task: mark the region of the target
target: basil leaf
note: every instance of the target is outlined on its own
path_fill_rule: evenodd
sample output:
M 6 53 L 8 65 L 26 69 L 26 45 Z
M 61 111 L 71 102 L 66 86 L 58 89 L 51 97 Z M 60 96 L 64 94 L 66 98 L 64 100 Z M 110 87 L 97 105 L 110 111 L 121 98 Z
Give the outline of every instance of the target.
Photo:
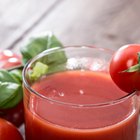
M 15 70 L 13 70 L 9 72 L 6 70 L 0 70 L 0 109 L 10 108 L 15 106 L 16 105 L 20 102 L 23 95 L 21 85 L 21 78 L 22 80 L 21 71 L 17 69 Z M 21 93 L 18 95 L 19 90 Z
M 64 71 L 68 68 L 66 68 L 66 64 L 64 63 L 58 64 L 54 63 L 56 64 L 53 64 L 49 66 L 47 74 L 55 73 L 56 72 Z
M 11 76 L 15 78 L 13 79 L 17 79 L 15 80 L 19 82 L 20 85 L 22 82 L 22 70 L 18 69 L 13 69 L 15 70 L 11 70 L 10 73 L 9 71 L 10 75 L 13 75 Z
M 15 98 L 13 98 L 9 101 L 4 104 L 0 107 L 2 109 L 7 109 L 15 107 L 17 104 L 18 106 L 18 104 L 23 98 L 23 93 L 22 86 L 19 86 L 19 87 L 16 92 L 15 94 L 17 95 L 13 97 Z
M 66 65 L 65 63 L 67 59 L 65 54 L 63 50 L 58 51 L 60 50 L 58 48 L 54 48 L 56 49 L 52 51 L 55 51 L 51 53 L 42 57 L 32 64 L 31 69 L 30 69 L 28 74 L 29 74 L 28 76 L 31 81 L 35 81 L 39 79 L 42 76 L 46 74 L 49 74 L 55 72 L 62 71 L 66 69 Z
M 56 38 L 56 36 L 51 33 L 48 35 L 48 39 L 46 49 L 54 48 L 59 47 L 63 47 L 62 43 Z
M 67 59 L 65 54 L 64 51 L 59 51 L 58 49 L 60 48 L 55 48 L 51 51 L 56 51 L 46 55 L 37 61 L 40 61 L 45 64 L 49 65 L 60 64 L 64 62 L 66 62 Z
M 20 87 L 18 84 L 9 82 L 3 82 L 5 83 L 1 82 L 0 83 L 0 108 L 5 104 L 11 100 L 15 97 Z
M 48 74 L 60 71 L 62 71 L 66 70 L 66 66 L 67 58 L 64 51 L 63 50 L 59 51 L 57 51 L 57 47 L 55 51 L 55 52 L 49 54 L 45 56 L 44 55 L 43 62 L 44 63 L 48 65 L 48 73 L 47 71 Z
M 28 62 L 30 59 L 34 57 L 38 54 L 50 48 L 58 47 L 62 47 L 62 45 L 58 39 L 51 33 L 49 33 L 43 36 L 37 37 L 35 37 L 31 38 L 27 44 L 23 47 L 20 49 L 22 50 L 20 50 L 23 57 L 23 62 L 24 64 Z
M 17 83 L 18 81 L 6 70 L 0 70 L 0 81 L 3 82 L 8 82 Z

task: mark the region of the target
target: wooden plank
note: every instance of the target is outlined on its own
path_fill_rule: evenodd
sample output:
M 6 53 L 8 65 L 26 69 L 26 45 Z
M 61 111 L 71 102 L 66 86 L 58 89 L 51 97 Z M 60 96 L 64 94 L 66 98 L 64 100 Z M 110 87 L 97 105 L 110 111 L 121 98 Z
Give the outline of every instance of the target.
M 49 30 L 53 31 L 60 39 L 63 43 L 67 45 L 78 44 L 93 44 L 97 46 L 102 47 L 108 48 L 116 50 L 122 45 L 135 42 L 138 43 L 140 42 L 139 35 L 140 37 L 140 18 L 139 20 L 140 7 L 139 9 L 140 1 L 138 0 L 97 0 L 85 0 L 87 1 L 79 0 L 66 0 L 57 7 L 37 26 L 18 44 L 15 46 L 19 47 L 22 46 L 23 42 L 26 42 L 27 39 L 34 34 L 44 31 Z
M 0 40 L 1 48 L 5 48 L 15 46 L 13 45 L 17 42 L 27 33 L 43 19 L 59 2 L 60 4 L 60 1 L 54 0 L 13 0 L 3 0 L 5 1 L 0 1 L 0 28 Z

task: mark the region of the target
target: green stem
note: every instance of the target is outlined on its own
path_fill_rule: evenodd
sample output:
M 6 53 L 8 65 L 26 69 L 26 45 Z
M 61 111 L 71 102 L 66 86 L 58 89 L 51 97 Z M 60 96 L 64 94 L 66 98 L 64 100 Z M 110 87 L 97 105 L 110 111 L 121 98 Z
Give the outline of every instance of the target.
M 137 56 L 138 54 L 138 63 L 140 66 L 140 52 L 138 52 Z
M 122 71 L 123 72 L 135 72 L 140 70 L 140 65 L 139 64 L 135 64 L 137 65 L 132 66 L 126 70 Z
M 140 73 L 140 52 L 137 53 L 138 57 L 138 64 L 137 64 L 133 66 L 132 66 L 126 70 L 122 71 L 123 72 L 135 72 L 139 71 Z

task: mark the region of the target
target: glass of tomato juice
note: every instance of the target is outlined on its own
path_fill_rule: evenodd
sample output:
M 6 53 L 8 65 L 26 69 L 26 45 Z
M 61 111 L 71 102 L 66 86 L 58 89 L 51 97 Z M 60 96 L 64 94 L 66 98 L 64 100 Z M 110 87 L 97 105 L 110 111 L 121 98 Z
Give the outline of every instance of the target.
M 54 48 L 43 52 L 31 60 L 25 67 L 23 73 L 24 85 L 24 97 L 25 119 L 25 128 L 26 140 L 99 140 L 137 140 L 137 131 L 139 110 L 138 91 L 131 93 L 127 93 L 119 89 L 113 82 L 108 72 L 110 60 L 113 53 L 112 51 L 106 49 L 89 46 L 70 46 L 63 48 Z

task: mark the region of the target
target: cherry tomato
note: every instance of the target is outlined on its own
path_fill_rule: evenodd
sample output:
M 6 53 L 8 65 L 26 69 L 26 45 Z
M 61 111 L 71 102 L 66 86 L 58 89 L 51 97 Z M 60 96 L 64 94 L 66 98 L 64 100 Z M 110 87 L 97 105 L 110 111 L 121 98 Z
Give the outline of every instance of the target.
M 16 126 L 19 127 L 24 121 L 23 103 L 21 100 L 21 104 L 20 102 L 16 107 L 9 109 L 0 109 L 0 118 L 3 118 L 11 122 Z M 16 66 L 21 65 L 22 61 L 21 60 L 21 56 L 18 55 L 14 53 L 10 50 L 2 50 L 4 51 L 0 51 L 0 68 L 6 69 L 9 68 Z
M 19 131 L 18 130 L 14 125 L 7 121 L 3 119 L 0 119 L 0 140 L 23 140 L 23 139 Z
M 23 106 L 23 102 L 21 101 L 16 107 L 8 109 L 2 109 L 4 110 L 0 109 L 0 118 L 3 118 L 9 121 L 13 124 L 18 127 L 24 122 L 24 115 Z
M 2 50 L 4 51 L 0 51 L 0 68 L 2 68 L 6 69 L 11 67 L 20 65 L 22 63 L 21 60 L 21 56 L 14 53 L 10 50 Z
M 113 80 L 118 86 L 118 87 L 126 92 L 133 92 L 135 90 L 140 90 L 140 68 L 139 66 L 140 64 L 138 64 L 140 60 L 139 61 L 140 44 L 129 44 L 131 45 L 126 45 L 122 47 L 117 51 L 116 52 L 112 58 L 111 62 L 110 63 L 110 74 Z

